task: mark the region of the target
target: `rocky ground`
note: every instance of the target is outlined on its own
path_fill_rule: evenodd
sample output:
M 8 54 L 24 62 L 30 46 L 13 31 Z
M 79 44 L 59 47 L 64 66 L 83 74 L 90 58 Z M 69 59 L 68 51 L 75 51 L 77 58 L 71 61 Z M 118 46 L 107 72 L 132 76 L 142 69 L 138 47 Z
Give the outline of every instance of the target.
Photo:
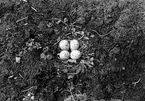
M 1 0 L 0 3 L 0 101 L 145 101 L 145 27 L 145 0 Z M 81 57 L 76 61 L 69 60 L 63 61 L 59 58 L 58 54 L 60 51 L 59 42 L 64 39 L 69 39 L 67 40 L 75 39 L 79 40 L 80 44 Z

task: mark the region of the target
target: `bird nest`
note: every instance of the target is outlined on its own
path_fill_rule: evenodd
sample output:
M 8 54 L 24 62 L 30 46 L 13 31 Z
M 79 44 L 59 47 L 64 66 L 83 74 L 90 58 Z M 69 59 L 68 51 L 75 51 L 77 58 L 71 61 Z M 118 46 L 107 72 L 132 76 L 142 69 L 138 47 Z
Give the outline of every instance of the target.
M 74 27 L 70 27 L 69 30 L 69 31 L 61 36 L 59 36 L 56 43 L 54 44 L 58 46 L 58 44 L 61 40 L 65 39 L 70 40 L 75 39 L 79 41 L 80 45 L 79 49 L 78 49 L 81 53 L 81 57 L 77 60 L 70 59 L 66 60 L 60 60 L 58 56 L 58 60 L 60 61 L 55 63 L 57 68 L 59 69 L 57 70 L 68 74 L 69 75 L 73 75 L 77 74 L 81 72 L 84 72 L 90 68 L 92 68 L 94 64 L 93 62 L 94 58 L 92 57 L 94 57 L 94 53 L 91 49 L 91 45 L 92 45 L 90 40 L 92 39 L 90 38 L 94 38 L 94 35 L 86 30 L 84 29 L 79 29 Z

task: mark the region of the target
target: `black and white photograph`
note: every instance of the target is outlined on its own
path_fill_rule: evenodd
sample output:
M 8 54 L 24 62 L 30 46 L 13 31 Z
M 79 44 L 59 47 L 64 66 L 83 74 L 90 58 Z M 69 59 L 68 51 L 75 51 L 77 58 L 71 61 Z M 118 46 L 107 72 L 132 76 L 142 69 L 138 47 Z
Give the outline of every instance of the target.
M 0 0 L 0 101 L 145 101 L 145 0 Z

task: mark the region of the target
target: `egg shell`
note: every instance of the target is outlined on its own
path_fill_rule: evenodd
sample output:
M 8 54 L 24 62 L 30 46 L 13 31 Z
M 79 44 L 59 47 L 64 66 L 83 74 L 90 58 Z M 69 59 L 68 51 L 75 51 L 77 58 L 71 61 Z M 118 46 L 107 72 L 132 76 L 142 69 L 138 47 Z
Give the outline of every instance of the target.
M 68 40 L 64 40 L 60 41 L 59 45 L 60 49 L 65 50 L 69 50 L 69 44 Z
M 71 40 L 70 41 L 70 49 L 73 50 L 77 50 L 79 47 L 79 41 L 75 39 Z
M 68 51 L 64 50 L 60 52 L 59 57 L 61 60 L 65 60 L 69 59 L 70 55 Z
M 78 50 L 73 50 L 70 54 L 71 59 L 76 60 L 80 58 L 81 56 L 81 52 Z

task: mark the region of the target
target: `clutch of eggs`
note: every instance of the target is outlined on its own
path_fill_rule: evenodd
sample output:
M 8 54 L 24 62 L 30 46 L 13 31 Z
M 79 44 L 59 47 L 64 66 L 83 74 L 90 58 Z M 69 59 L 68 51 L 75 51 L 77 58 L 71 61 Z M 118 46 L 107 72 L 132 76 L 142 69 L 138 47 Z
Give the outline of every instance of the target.
M 59 56 L 61 60 L 65 60 L 69 59 L 69 57 L 74 60 L 76 60 L 80 58 L 81 56 L 81 52 L 78 50 L 77 49 L 79 48 L 79 44 L 78 40 L 74 39 L 69 41 L 71 42 L 69 44 L 68 40 L 64 40 L 60 41 L 59 46 L 62 51 L 59 53 Z M 68 52 L 69 48 L 71 51 L 71 53 Z

